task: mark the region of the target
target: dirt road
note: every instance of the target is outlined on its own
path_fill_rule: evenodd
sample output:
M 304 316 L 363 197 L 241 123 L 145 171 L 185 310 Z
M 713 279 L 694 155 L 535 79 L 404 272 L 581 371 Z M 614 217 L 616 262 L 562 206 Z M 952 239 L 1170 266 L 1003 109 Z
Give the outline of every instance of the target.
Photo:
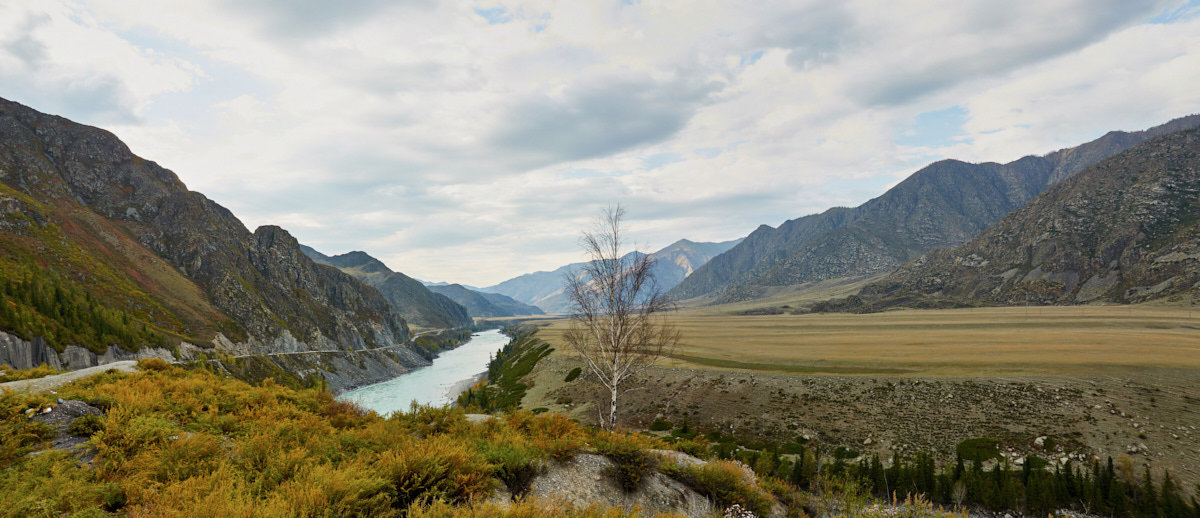
M 126 361 L 119 361 L 41 378 L 0 383 L 0 390 L 7 389 L 17 392 L 26 392 L 30 393 L 41 392 L 54 389 L 72 381 L 114 369 L 126 372 L 137 372 L 136 361 L 130 360 Z

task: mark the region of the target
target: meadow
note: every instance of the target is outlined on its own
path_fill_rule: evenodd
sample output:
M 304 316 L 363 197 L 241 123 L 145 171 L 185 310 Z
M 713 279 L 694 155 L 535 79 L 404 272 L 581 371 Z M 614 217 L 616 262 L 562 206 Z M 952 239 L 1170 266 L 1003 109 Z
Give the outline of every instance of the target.
M 871 314 L 802 314 L 752 315 L 730 314 L 725 307 L 681 310 L 666 317 L 683 333 L 678 349 L 661 365 L 671 367 L 781 372 L 786 373 L 930 377 L 1024 377 L 1104 375 L 1145 368 L 1200 369 L 1200 312 L 1165 306 L 1088 306 L 1080 307 L 1019 307 L 940 310 L 908 310 Z M 540 320 L 540 337 L 559 346 L 567 320 Z

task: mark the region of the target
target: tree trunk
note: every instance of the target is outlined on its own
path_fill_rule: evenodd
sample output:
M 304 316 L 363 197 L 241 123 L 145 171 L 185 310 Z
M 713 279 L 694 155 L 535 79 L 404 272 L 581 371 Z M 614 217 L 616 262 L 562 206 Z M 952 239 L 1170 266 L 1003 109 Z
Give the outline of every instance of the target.
M 611 431 L 615 429 L 617 418 L 617 403 L 618 393 L 617 386 L 614 384 L 611 390 L 611 403 L 607 429 Z

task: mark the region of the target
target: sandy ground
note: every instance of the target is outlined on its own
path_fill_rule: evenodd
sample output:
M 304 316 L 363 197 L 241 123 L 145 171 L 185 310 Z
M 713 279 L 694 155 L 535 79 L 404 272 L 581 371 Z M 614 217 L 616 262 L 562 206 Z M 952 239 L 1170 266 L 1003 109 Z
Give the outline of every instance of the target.
M 126 372 L 138 372 L 136 366 L 138 362 L 131 360 L 126 361 L 119 361 L 41 378 L 0 383 L 0 390 L 8 389 L 15 392 L 34 393 L 52 390 L 72 381 L 114 369 Z

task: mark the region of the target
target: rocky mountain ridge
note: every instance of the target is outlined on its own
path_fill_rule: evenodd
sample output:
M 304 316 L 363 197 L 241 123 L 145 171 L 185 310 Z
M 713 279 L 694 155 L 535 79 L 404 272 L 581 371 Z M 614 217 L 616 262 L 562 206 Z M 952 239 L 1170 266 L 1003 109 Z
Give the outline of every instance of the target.
M 587 263 L 573 263 L 550 271 L 540 271 L 522 275 L 495 285 L 483 288 L 478 291 L 506 295 L 520 302 L 536 306 L 548 313 L 559 314 L 569 312 L 569 304 L 563 286 L 565 277 L 581 271 Z M 721 242 L 697 242 L 681 239 L 651 254 L 655 260 L 653 271 L 658 287 L 664 291 L 670 290 L 714 257 L 738 244 L 741 240 Z M 630 252 L 629 256 L 640 252 Z
M 481 292 L 467 288 L 459 284 L 449 284 L 437 286 L 430 286 L 429 289 L 434 292 L 445 296 L 466 307 L 470 315 L 477 318 L 541 315 L 545 313 L 539 307 L 521 303 L 503 294 Z
M 1011 211 L 1024 205 L 1034 196 L 1085 167 L 1147 139 L 1200 124 L 1200 116 L 1192 115 L 1140 132 L 1111 132 L 1089 143 L 1039 156 L 1028 156 L 1006 164 L 987 163 L 974 164 L 953 160 L 941 160 L 922 169 L 880 196 L 854 208 L 833 208 L 823 213 L 790 220 L 775 228 L 761 225 L 739 245 L 714 258 L 674 288 L 670 294 L 678 300 L 706 296 L 723 303 L 756 298 L 768 286 L 783 286 L 843 277 L 862 277 L 886 272 L 932 249 L 950 247 L 963 243 Z
M 837 309 L 868 311 L 897 306 L 935 307 L 987 305 L 1074 304 L 1097 302 L 1133 303 L 1166 297 L 1195 297 L 1200 291 L 1200 129 L 1193 128 L 1148 140 L 1068 178 L 959 247 L 935 250 L 907 264 L 879 282 L 866 286 L 859 296 L 818 306 L 818 310 Z
M 384 263 L 364 252 L 356 251 L 334 256 L 327 256 L 309 247 L 301 245 L 301 250 L 315 262 L 338 269 L 377 289 L 384 297 L 408 322 L 421 327 L 443 329 L 466 327 L 472 325 L 472 319 L 466 307 L 445 296 L 430 290 L 420 282 L 402 273 L 391 270 Z
M 295 239 L 281 227 L 263 226 L 250 233 L 230 211 L 187 187 L 170 171 L 137 156 L 109 132 L 36 111 L 14 102 L 0 99 L 0 206 L 5 224 L 0 226 L 0 277 L 3 281 L 5 329 L 23 340 L 40 338 L 57 353 L 76 339 L 98 354 L 119 343 L 133 350 L 147 345 L 171 349 L 185 342 L 209 349 L 264 353 L 307 351 L 359 351 L 385 347 L 410 349 L 407 323 L 376 290 L 337 270 L 320 266 L 304 255 Z M 406 355 L 405 369 L 428 362 L 416 354 Z

